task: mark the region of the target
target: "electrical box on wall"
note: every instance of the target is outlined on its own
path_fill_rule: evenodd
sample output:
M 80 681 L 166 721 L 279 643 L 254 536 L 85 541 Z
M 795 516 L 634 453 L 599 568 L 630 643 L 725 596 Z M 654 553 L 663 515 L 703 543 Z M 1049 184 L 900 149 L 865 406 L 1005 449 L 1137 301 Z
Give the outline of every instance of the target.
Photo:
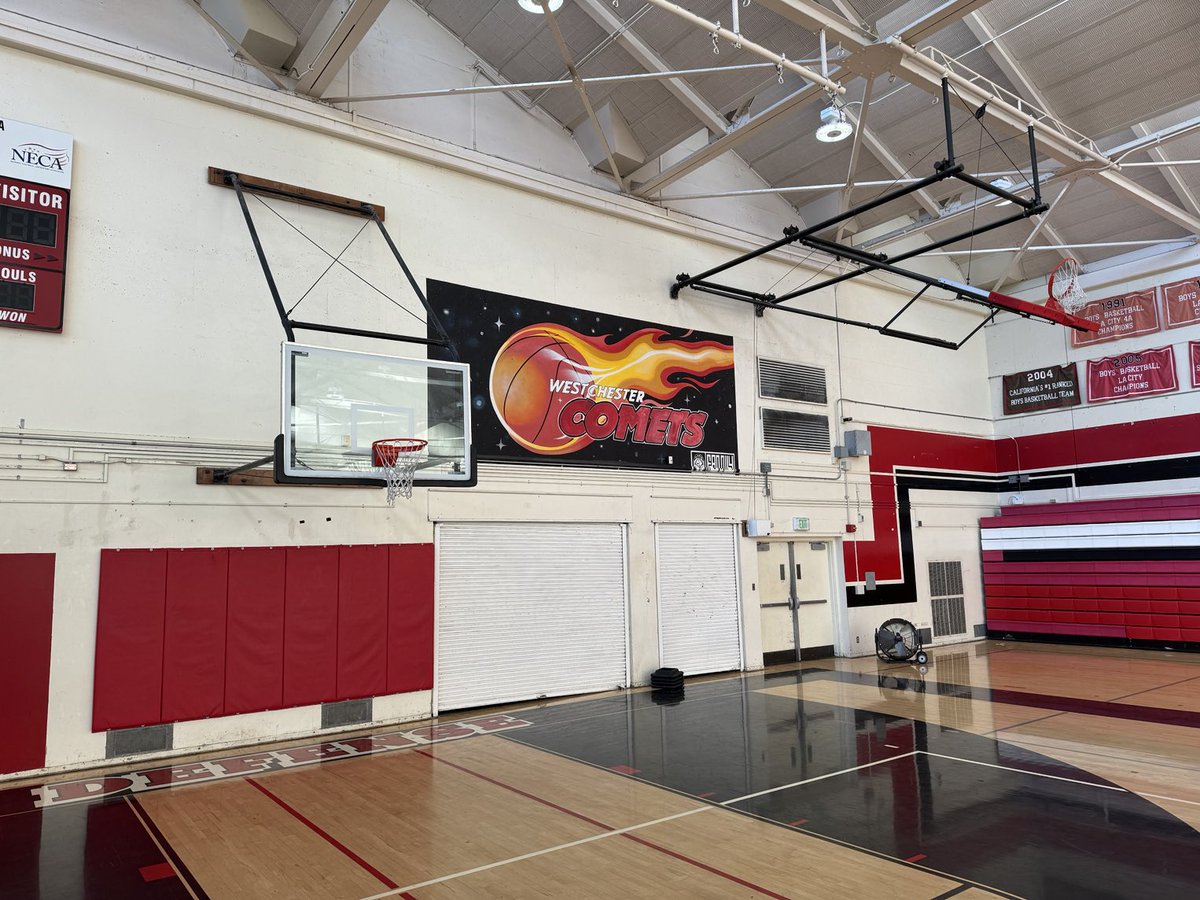
M 845 431 L 844 438 L 845 444 L 836 446 L 834 450 L 835 458 L 868 456 L 872 453 L 870 432 L 866 430 Z
M 766 536 L 770 534 L 773 524 L 770 520 L 756 519 L 749 519 L 744 524 L 745 535 L 752 537 Z

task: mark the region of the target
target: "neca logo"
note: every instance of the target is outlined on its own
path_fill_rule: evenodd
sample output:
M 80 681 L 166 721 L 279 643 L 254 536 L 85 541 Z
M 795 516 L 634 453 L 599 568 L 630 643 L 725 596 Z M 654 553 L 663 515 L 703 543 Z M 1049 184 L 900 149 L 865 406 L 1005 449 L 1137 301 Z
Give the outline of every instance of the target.
M 32 142 L 19 145 L 12 149 L 12 162 L 48 170 L 63 172 L 69 161 L 69 153 L 64 149 L 56 149 Z

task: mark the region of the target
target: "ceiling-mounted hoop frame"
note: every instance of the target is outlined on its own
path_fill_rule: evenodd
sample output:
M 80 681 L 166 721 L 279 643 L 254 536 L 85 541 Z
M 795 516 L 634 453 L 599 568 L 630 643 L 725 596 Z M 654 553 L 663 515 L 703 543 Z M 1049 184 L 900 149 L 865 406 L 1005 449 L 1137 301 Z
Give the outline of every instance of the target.
M 782 238 L 697 275 L 679 274 L 669 290 L 673 299 L 686 288 L 755 305 L 759 317 L 769 310 L 778 310 L 872 330 L 886 336 L 949 349 L 959 349 L 999 312 L 1010 312 L 1024 317 L 1060 324 L 1082 332 L 1096 331 L 1099 324 L 1051 307 L 1042 306 L 1002 294 L 900 267 L 898 263 L 1046 212 L 1050 209 L 1041 196 L 1034 126 L 1027 129 L 1033 196 L 1028 199 L 966 172 L 964 165 L 955 159 L 951 120 L 949 80 L 942 78 L 946 157 L 934 165 L 934 172 L 923 179 L 888 192 L 808 227 L 785 227 Z M 956 179 L 1018 207 L 1017 212 L 996 222 L 973 228 L 894 257 L 871 253 L 834 240 L 818 237 L 821 232 L 856 216 L 951 178 Z M 923 285 L 920 291 L 883 325 L 782 305 L 787 301 L 874 271 L 887 272 Z M 793 243 L 858 265 L 850 271 L 781 295 L 752 291 L 712 281 L 710 277 Z M 984 306 L 992 313 L 959 342 L 892 328 L 893 322 L 931 287 L 945 290 L 958 299 Z

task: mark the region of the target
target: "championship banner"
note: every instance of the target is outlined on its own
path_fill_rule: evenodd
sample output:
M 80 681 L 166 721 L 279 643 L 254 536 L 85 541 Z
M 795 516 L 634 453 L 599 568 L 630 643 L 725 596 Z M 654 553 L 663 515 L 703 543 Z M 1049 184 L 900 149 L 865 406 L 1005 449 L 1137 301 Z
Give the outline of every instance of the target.
M 1200 388 L 1200 342 L 1193 341 L 1189 343 L 1191 370 L 1191 384 L 1193 388 Z
M 1099 323 L 1100 327 L 1096 332 L 1071 331 L 1072 346 L 1077 348 L 1160 331 L 1160 326 L 1155 287 L 1143 290 L 1091 301 L 1074 315 Z
M 570 463 L 725 473 L 737 472 L 737 448 L 733 342 L 730 336 L 670 327 L 430 280 L 427 297 L 463 361 L 470 364 L 474 444 L 479 458 L 493 461 Z M 431 347 L 431 355 L 449 359 L 447 352 Z
M 1193 278 L 1161 286 L 1167 328 L 1175 328 L 1200 323 L 1200 279 Z
M 1174 392 L 1178 390 L 1173 346 L 1159 348 L 1088 361 L 1088 402 L 1100 402 Z
M 1052 366 L 1003 376 L 1003 415 L 1009 415 L 1051 409 L 1066 408 L 1080 405 L 1081 399 L 1076 362 L 1065 366 Z

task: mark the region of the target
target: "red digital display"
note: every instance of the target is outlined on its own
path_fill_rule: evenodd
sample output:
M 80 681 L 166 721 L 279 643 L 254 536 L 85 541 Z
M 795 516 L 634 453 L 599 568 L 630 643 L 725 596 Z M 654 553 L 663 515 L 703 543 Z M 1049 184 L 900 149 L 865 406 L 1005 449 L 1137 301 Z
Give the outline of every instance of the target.
M 62 331 L 65 269 L 70 190 L 0 176 L 0 326 Z

